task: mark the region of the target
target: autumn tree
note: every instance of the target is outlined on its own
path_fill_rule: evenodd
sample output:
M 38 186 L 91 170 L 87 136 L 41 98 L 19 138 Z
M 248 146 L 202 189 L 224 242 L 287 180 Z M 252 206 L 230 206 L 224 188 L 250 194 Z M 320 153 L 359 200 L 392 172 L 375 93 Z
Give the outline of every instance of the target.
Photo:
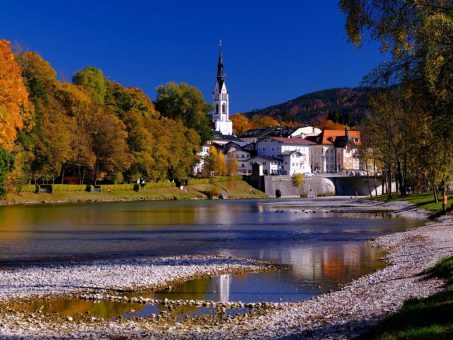
M 228 157 L 226 166 L 227 168 L 227 173 L 229 176 L 233 176 L 237 174 L 239 166 L 238 160 L 237 159 L 235 155 L 234 154 L 229 157 Z
M 252 123 L 250 121 L 245 115 L 238 113 L 237 114 L 230 116 L 230 118 L 233 123 L 233 131 L 235 135 L 240 135 L 246 131 L 252 129 L 253 127 Z
M 17 132 L 27 126 L 31 119 L 31 107 L 28 98 L 28 93 L 21 75 L 21 71 L 14 58 L 9 42 L 5 40 L 0 40 L 0 146 L 5 148 L 11 150 L 15 141 Z
M 201 92 L 197 89 L 185 83 L 177 84 L 173 82 L 169 82 L 164 86 L 158 86 L 156 90 L 157 92 L 156 109 L 164 116 L 182 122 L 186 127 L 194 129 L 200 137 L 200 143 L 205 144 L 208 140 L 212 138 L 212 133 L 210 120 L 208 113 L 211 107 L 205 101 Z
M 258 127 L 273 127 L 278 126 L 280 125 L 278 121 L 273 118 L 269 116 L 254 115 L 252 118 L 252 122 Z
M 226 175 L 227 171 L 227 169 L 224 155 L 221 151 L 214 148 L 216 150 L 211 150 L 213 151 L 215 156 L 214 161 L 214 174 L 217 176 L 222 176 Z
M 382 52 L 390 52 L 391 60 L 378 66 L 365 80 L 369 84 L 383 86 L 399 84 L 410 91 L 410 101 L 417 104 L 416 108 L 423 111 L 428 120 L 428 132 L 423 140 L 418 140 L 417 144 L 423 145 L 425 154 L 420 163 L 414 162 L 412 157 L 409 165 L 415 173 L 416 169 L 438 174 L 429 176 L 434 181 L 433 185 L 442 184 L 445 189 L 447 183 L 453 176 L 451 166 L 453 162 L 453 117 L 450 112 L 453 105 L 453 5 L 451 1 L 445 0 L 428 1 L 402 0 L 389 1 L 341 0 L 340 7 L 346 14 L 346 30 L 350 39 L 355 45 L 360 46 L 367 32 L 372 38 L 380 41 Z
M 27 51 L 16 56 L 19 65 L 30 95 L 30 100 L 33 104 L 33 128 L 21 135 L 19 140 L 21 148 L 17 147 L 15 151 L 19 162 L 16 162 L 15 174 L 21 170 L 24 176 L 28 173 L 33 179 L 53 180 L 61 174 L 62 167 L 70 157 L 71 152 L 71 118 L 68 116 L 64 101 L 60 94 L 59 83 L 56 79 L 56 71 L 36 53 Z M 23 155 L 30 155 L 28 160 L 24 159 Z M 17 175 L 16 180 L 20 180 Z

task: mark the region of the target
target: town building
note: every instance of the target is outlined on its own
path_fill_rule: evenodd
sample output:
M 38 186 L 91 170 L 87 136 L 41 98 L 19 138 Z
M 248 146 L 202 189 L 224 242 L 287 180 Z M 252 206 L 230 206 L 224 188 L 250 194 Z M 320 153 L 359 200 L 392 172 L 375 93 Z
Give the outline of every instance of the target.
M 323 130 L 322 133 L 317 136 L 307 137 L 307 139 L 316 143 L 311 146 L 311 167 L 314 173 L 331 173 L 338 172 L 357 171 L 362 169 L 359 156 L 360 156 L 358 146 L 360 143 L 360 131 L 351 131 L 346 129 L 344 130 Z
M 256 150 L 258 156 L 272 158 L 281 160 L 281 166 L 279 174 L 286 175 L 292 175 L 295 173 L 311 173 L 310 156 L 310 147 L 316 143 L 300 138 L 270 137 L 257 142 Z

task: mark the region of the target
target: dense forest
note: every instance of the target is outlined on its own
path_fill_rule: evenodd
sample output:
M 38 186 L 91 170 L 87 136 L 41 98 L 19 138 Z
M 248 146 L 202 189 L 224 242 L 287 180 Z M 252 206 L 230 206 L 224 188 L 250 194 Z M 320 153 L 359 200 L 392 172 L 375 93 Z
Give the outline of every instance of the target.
M 12 51 L 9 41 L 0 40 L 0 187 L 3 192 L 17 184 L 45 182 L 57 183 L 95 183 L 99 181 L 111 183 L 126 182 L 142 178 L 151 181 L 182 179 L 187 177 L 196 161 L 200 145 L 210 138 L 210 125 L 207 113 L 210 107 L 204 100 L 200 91 L 186 84 L 169 83 L 157 88 L 158 96 L 155 104 L 141 89 L 127 87 L 106 78 L 101 70 L 93 67 L 87 67 L 75 73 L 71 83 L 58 80 L 55 69 L 37 53 L 29 51 Z

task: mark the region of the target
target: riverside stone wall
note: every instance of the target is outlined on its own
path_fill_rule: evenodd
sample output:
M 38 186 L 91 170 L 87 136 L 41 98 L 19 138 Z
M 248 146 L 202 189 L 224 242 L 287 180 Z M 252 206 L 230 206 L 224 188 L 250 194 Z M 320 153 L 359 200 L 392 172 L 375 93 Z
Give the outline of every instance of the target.
M 341 196 L 368 196 L 371 190 L 372 195 L 378 194 L 382 194 L 382 187 L 380 177 L 375 181 L 373 177 L 359 176 L 334 176 L 330 177 L 313 175 L 315 176 L 310 176 L 304 177 L 304 185 L 301 187 L 294 187 L 291 176 L 255 176 L 253 183 L 250 184 L 265 192 L 270 197 L 300 197 L 301 195 L 305 197 L 313 197 L 334 195 Z M 395 185 L 392 185 L 392 191 L 396 190 Z

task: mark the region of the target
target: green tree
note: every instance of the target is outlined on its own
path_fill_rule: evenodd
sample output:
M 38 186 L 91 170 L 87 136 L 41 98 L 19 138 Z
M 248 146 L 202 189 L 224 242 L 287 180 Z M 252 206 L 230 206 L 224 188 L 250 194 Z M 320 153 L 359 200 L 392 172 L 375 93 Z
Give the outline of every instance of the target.
M 105 98 L 107 91 L 107 85 L 102 70 L 89 66 L 75 73 L 72 79 L 73 83 L 77 85 L 82 86 L 90 95 L 97 104 L 103 105 L 105 102 Z
M 204 144 L 212 138 L 212 133 L 210 120 L 208 113 L 211 107 L 205 101 L 201 92 L 197 89 L 185 83 L 177 84 L 173 82 L 169 82 L 164 86 L 157 87 L 157 92 L 156 109 L 164 116 L 176 120 L 181 121 L 186 127 L 194 129 L 200 137 L 200 143 Z
M 6 193 L 5 184 L 6 175 L 13 169 L 14 163 L 14 158 L 11 153 L 10 153 L 4 149 L 5 148 L 0 147 L 0 197 L 4 197 Z

